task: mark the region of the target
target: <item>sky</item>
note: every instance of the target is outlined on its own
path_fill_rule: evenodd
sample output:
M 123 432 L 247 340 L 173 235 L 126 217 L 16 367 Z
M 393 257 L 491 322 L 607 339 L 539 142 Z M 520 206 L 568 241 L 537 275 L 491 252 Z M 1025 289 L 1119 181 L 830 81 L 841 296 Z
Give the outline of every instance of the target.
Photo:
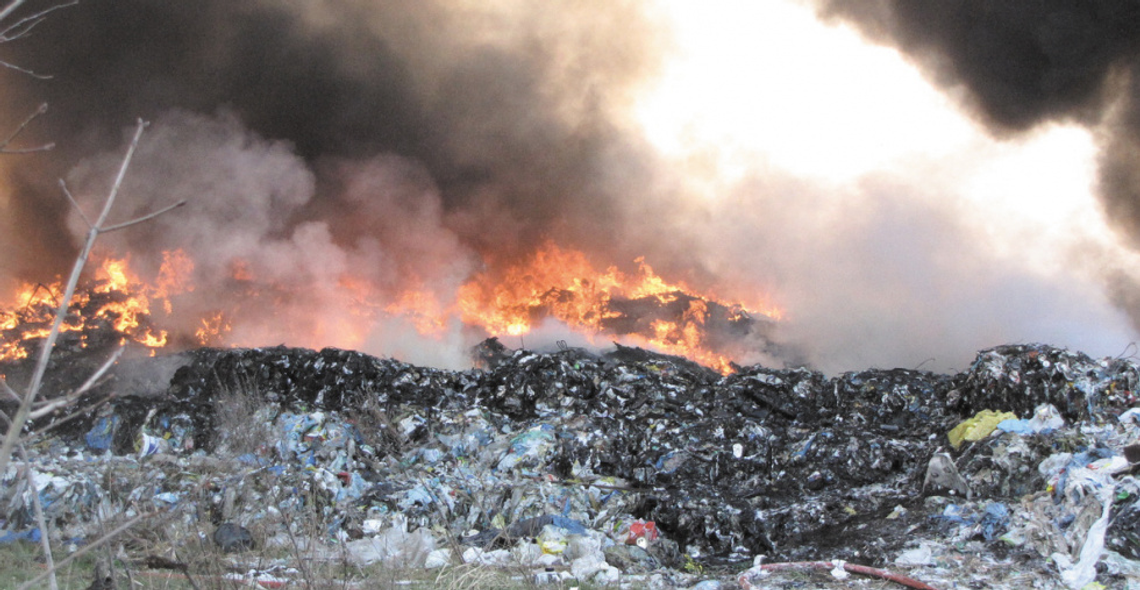
M 693 193 L 710 201 L 708 208 L 751 221 L 731 226 L 739 234 L 772 233 L 773 238 L 713 235 L 707 247 L 725 267 L 750 267 L 776 289 L 795 341 L 822 343 L 813 353 L 818 364 L 849 369 L 865 364 L 929 363 L 939 368 L 962 367 L 974 350 L 999 342 L 1046 342 L 1104 355 L 1118 355 L 1135 337 L 1135 327 L 1110 287 L 1117 272 L 1130 276 L 1137 254 L 1109 221 L 1097 196 L 1099 161 L 1111 121 L 1045 120 L 1015 132 L 995 128 L 973 113 L 960 85 L 939 85 L 912 57 L 882 39 L 870 39 L 853 23 L 832 19 L 822 23 L 816 7 L 794 2 L 723 2 L 708 4 L 661 0 L 677 29 L 678 45 L 660 80 L 639 105 L 638 118 L 651 142 L 677 164 Z
M 545 241 L 584 251 L 598 266 L 633 268 L 640 255 L 659 273 L 732 301 L 773 303 L 783 311 L 773 337 L 800 361 L 830 373 L 874 366 L 962 370 L 980 349 L 1007 343 L 1043 342 L 1105 356 L 1129 353 L 1140 315 L 1134 156 L 1140 155 L 1135 82 L 1140 9 L 1133 2 L 1039 3 L 1020 11 L 964 0 L 918 6 L 894 1 L 597 0 L 538 7 L 522 0 L 322 1 L 205 0 L 192 6 L 139 0 L 92 0 L 51 15 L 30 37 L 1 46 L 2 59 L 53 77 L 46 81 L 9 70 L 1 74 L 0 125 L 12 129 L 43 101 L 51 107 L 20 139 L 56 142 L 53 152 L 0 161 L 0 290 L 66 272 L 83 229 L 56 186 L 61 177 L 88 206 L 108 185 L 137 117 L 152 121 L 123 191 L 123 219 L 185 197 L 186 210 L 141 229 L 109 235 L 106 245 L 154 276 L 166 251 L 181 247 L 195 260 L 196 295 L 184 295 L 180 323 L 187 332 L 223 298 L 239 299 L 232 277 L 238 267 L 274 291 L 273 305 L 245 304 L 233 333 L 244 342 L 338 345 L 438 366 L 461 366 L 478 335 L 450 316 L 441 331 L 425 337 L 400 318 L 355 321 L 343 278 L 350 274 L 380 302 L 398 299 L 409 284 L 451 294 L 469 277 L 524 258 Z M 566 328 L 554 326 L 527 341 L 562 338 Z M 758 353 L 739 360 L 777 364 L 789 360 Z

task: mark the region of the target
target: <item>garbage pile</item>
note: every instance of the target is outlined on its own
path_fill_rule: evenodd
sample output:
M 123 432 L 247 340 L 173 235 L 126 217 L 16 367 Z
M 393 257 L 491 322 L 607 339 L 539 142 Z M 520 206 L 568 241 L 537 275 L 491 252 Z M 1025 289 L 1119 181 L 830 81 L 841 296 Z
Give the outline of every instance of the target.
M 0 541 L 37 536 L 31 498 L 37 493 L 60 542 L 81 543 L 130 515 L 158 511 L 167 515 L 152 542 L 211 535 L 226 552 L 309 540 L 314 549 L 341 553 L 360 566 L 436 567 L 463 562 L 533 568 L 536 579 L 618 583 L 625 575 L 657 573 L 657 583 L 682 587 L 701 578 L 749 587 L 778 562 L 836 560 L 901 570 L 929 584 L 1051 588 L 1140 587 L 1140 482 L 1133 474 L 1140 455 L 1140 409 L 1134 409 L 1140 368 L 1132 359 L 1101 359 L 1043 345 L 1004 346 L 982 351 L 967 370 L 954 376 L 905 369 L 854 371 L 833 377 L 804 368 L 739 367 L 727 376 L 676 357 L 620 346 L 604 355 L 571 348 L 550 352 L 511 350 L 490 339 L 476 350 L 483 367 L 465 371 L 438 370 L 338 349 L 202 349 L 164 357 L 123 362 L 93 396 L 115 394 L 110 402 L 54 428 L 30 449 L 33 487 L 16 461 L 3 478 Z

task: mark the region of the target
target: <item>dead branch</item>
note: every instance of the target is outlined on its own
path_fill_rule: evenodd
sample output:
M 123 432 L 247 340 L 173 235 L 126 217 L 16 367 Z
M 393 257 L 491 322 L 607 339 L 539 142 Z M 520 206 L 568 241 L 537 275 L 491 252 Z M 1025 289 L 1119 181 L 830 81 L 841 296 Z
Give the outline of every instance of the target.
M 57 409 L 75 402 L 79 398 L 89 391 L 122 355 L 125 349 L 125 346 L 120 346 L 102 366 L 90 376 L 81 386 L 71 393 L 63 397 L 51 400 L 29 414 L 29 418 L 33 420 L 43 417 L 53 412 Z
M 47 112 L 48 108 L 47 103 L 42 103 L 39 108 L 30 115 L 2 142 L 0 142 L 0 153 L 16 154 L 23 153 L 29 153 L 48 150 L 54 147 L 53 143 L 46 144 L 33 148 L 16 149 L 10 150 L 7 148 L 16 137 L 22 133 L 25 129 L 33 120 Z
M 62 417 L 55 419 L 49 424 L 39 429 L 30 432 L 19 440 L 20 444 L 28 443 L 34 440 L 40 436 L 79 417 L 87 414 L 116 398 L 117 394 L 112 393 L 98 399 L 91 403 L 76 409 L 72 412 Z
M 51 551 L 49 533 L 32 470 L 31 463 L 25 445 L 18 445 L 19 452 L 24 465 L 25 475 L 28 481 L 33 502 L 33 507 L 37 525 L 40 531 L 40 538 L 49 574 L 49 590 L 59 590 L 55 572 L 54 558 Z
M 58 307 L 59 304 L 55 294 L 52 292 L 51 288 L 41 283 L 37 283 L 31 294 L 29 295 L 28 300 L 23 309 L 24 314 L 31 312 L 31 305 L 36 295 L 41 289 L 48 292 L 54 306 Z
M 187 203 L 184 199 L 178 202 L 159 210 L 129 221 L 105 227 L 99 229 L 99 233 L 107 233 L 135 225 L 149 220 L 175 209 L 185 205 Z
M 23 4 L 24 4 L 26 0 L 14 0 L 4 8 L 0 10 L 0 21 L 6 18 L 13 12 Z
M 29 418 L 33 403 L 39 395 L 51 353 L 58 338 L 71 301 L 74 295 L 80 276 L 103 226 L 119 193 L 126 173 L 147 123 L 140 119 L 137 124 L 135 133 L 101 212 L 93 227 L 89 231 L 84 245 L 75 262 L 64 293 L 58 306 L 51 330 L 43 343 L 27 389 L 0 446 L 0 474 L 6 471 L 13 450 Z
M 6 61 L 0 60 L 0 66 L 2 66 L 19 72 L 37 79 L 44 80 L 48 80 L 52 78 L 50 75 L 46 75 L 38 74 L 35 72 L 26 68 L 21 67 Z
M 18 401 L 22 398 L 7 384 L 6 379 L 0 378 L 0 389 L 2 389 L 4 393 Z
M 49 13 L 78 4 L 78 0 L 71 1 L 54 5 L 18 20 L 0 31 L 0 43 L 17 40 L 27 35 L 33 29 L 44 20 Z M 3 18 L 4 16 L 0 16 L 1 21 Z
M 59 178 L 59 184 L 61 189 L 72 205 L 76 210 L 84 222 L 87 226 L 89 230 L 94 227 L 77 201 L 71 193 L 64 180 Z

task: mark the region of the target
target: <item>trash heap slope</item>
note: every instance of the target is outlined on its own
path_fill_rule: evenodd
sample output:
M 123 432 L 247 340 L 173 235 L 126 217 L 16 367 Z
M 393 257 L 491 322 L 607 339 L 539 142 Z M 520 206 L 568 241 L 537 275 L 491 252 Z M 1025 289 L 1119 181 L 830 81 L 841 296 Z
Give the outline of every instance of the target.
M 906 369 L 856 371 L 832 377 L 806 369 L 745 367 L 725 376 L 682 359 L 624 347 L 599 356 L 575 348 L 548 353 L 485 347 L 483 370 L 440 371 L 338 349 L 202 349 L 167 358 L 125 362 L 96 395 L 117 392 L 112 402 L 55 430 L 36 450 L 42 495 L 65 538 L 86 538 L 109 513 L 155 507 L 181 513 L 184 528 L 208 530 L 225 520 L 256 526 L 262 542 L 278 534 L 293 512 L 315 515 L 330 542 L 360 542 L 394 526 L 490 551 L 536 531 L 519 532 L 519 522 L 568 523 L 621 541 L 633 522 L 655 523 L 654 565 L 676 569 L 688 562 L 747 567 L 758 554 L 770 561 L 837 559 L 888 565 L 931 542 L 939 548 L 912 565 L 936 565 L 965 544 L 1000 559 L 1015 557 L 1058 575 L 1076 571 L 1082 546 L 1093 527 L 1098 486 L 1115 489 L 1105 544 L 1113 554 L 1136 558 L 1139 489 L 1127 461 L 1099 479 L 1083 476 L 1088 489 L 1072 490 L 1072 475 L 1105 458 L 1121 457 L 1140 432 L 1128 416 L 1140 373 L 1131 359 L 1094 360 L 1080 353 L 1039 345 L 1019 345 L 983 350 L 969 369 L 953 376 Z M 946 434 L 985 411 L 1027 423 L 1051 406 L 1057 415 L 1050 428 L 1002 426 L 953 444 Z M 10 536 L 31 527 L 29 489 L 19 483 L 14 466 L 5 477 L 5 529 Z M 111 464 L 133 471 L 134 477 L 105 478 Z M 204 486 L 194 467 L 207 463 L 215 480 Z M 1056 553 L 1071 557 L 1070 569 L 1050 565 Z M 930 475 L 935 459 L 954 473 Z

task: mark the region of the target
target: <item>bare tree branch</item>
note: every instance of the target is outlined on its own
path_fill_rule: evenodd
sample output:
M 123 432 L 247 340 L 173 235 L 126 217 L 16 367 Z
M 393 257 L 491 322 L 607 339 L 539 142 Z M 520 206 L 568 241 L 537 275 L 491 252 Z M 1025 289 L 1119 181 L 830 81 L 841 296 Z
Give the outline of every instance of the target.
M 22 399 L 17 392 L 16 392 L 7 384 L 6 379 L 0 378 L 0 389 L 6 394 L 18 401 Z
M 64 180 L 60 178 L 59 183 L 61 188 L 67 198 L 75 208 L 82 219 L 88 227 L 90 229 L 94 227 L 75 198 L 73 196 L 69 190 Z
M 157 211 L 129 221 L 110 226 L 99 228 L 99 233 L 106 233 L 115 231 L 144 222 L 175 209 L 185 205 L 187 202 L 183 200 Z
M 93 248 L 99 233 L 99 228 L 106 220 L 120 189 L 128 167 L 138 146 L 142 133 L 148 124 L 140 118 L 131 143 L 124 157 L 118 173 L 99 217 L 89 232 L 83 248 L 77 257 L 64 294 L 59 304 L 52 328 L 42 345 L 41 351 L 28 386 L 16 413 L 12 418 L 13 423 L 7 430 L 0 446 L 0 474 L 6 471 L 14 447 L 26 423 L 34 401 L 38 397 L 51 353 L 59 336 L 63 322 L 67 315 L 70 302 L 75 292 L 80 276 Z
M 15 155 L 35 153 L 49 151 L 55 148 L 55 143 L 53 142 L 30 148 L 0 149 L 0 154 L 6 154 Z
M 19 150 L 8 150 L 7 148 L 14 139 L 35 119 L 48 111 L 48 103 L 42 103 L 37 110 L 30 115 L 2 142 L 0 142 L 0 153 L 26 153 L 34 151 L 44 151 L 53 147 L 53 142 L 36 148 L 31 148 Z
M 87 414 L 116 398 L 117 394 L 112 393 L 93 402 L 87 405 L 76 408 L 74 411 L 62 417 L 55 419 L 49 424 L 39 429 L 31 431 L 25 436 L 18 440 L 18 444 L 28 444 L 50 431 L 63 425 L 79 417 Z
M 41 290 L 46 291 L 49 297 L 51 298 L 53 306 L 58 307 L 58 299 L 52 289 L 43 283 L 37 283 L 31 293 L 28 297 L 24 307 L 21 309 L 21 313 L 28 314 L 34 313 L 32 306 L 36 296 Z
M 0 31 L 0 42 L 6 42 L 16 40 L 25 36 L 35 27 L 46 18 L 48 14 L 57 10 L 79 4 L 77 0 L 73 0 L 69 2 L 60 3 L 18 20 Z M 4 16 L 0 16 L 1 21 Z
M 95 372 L 77 389 L 73 392 L 72 396 L 80 396 L 88 392 L 105 373 L 115 364 L 125 351 L 125 344 L 120 346 L 100 368 Z
M 29 17 L 18 21 L 0 31 L 0 43 L 8 42 L 17 40 L 29 34 L 32 29 L 45 19 L 42 18 L 33 19 Z
M 39 529 L 42 548 L 49 574 L 49 590 L 58 590 L 58 585 L 55 573 L 55 567 L 50 545 L 50 536 L 32 469 L 30 460 L 25 446 L 21 444 L 18 448 L 21 458 L 24 463 L 24 470 L 30 489 L 36 521 Z
M 14 0 L 4 8 L 0 10 L 0 20 L 6 18 L 14 11 L 22 5 L 27 0 Z
M 38 74 L 33 71 L 2 60 L 0 60 L 0 66 L 2 66 L 11 69 L 41 80 L 48 80 L 52 78 L 52 76 Z
M 96 383 L 114 364 L 121 356 L 125 350 L 125 346 L 120 346 L 102 366 L 96 371 L 78 388 L 69 395 L 49 401 L 41 407 L 29 413 L 29 419 L 34 420 L 47 415 L 53 412 L 57 409 L 71 404 L 90 390 Z

